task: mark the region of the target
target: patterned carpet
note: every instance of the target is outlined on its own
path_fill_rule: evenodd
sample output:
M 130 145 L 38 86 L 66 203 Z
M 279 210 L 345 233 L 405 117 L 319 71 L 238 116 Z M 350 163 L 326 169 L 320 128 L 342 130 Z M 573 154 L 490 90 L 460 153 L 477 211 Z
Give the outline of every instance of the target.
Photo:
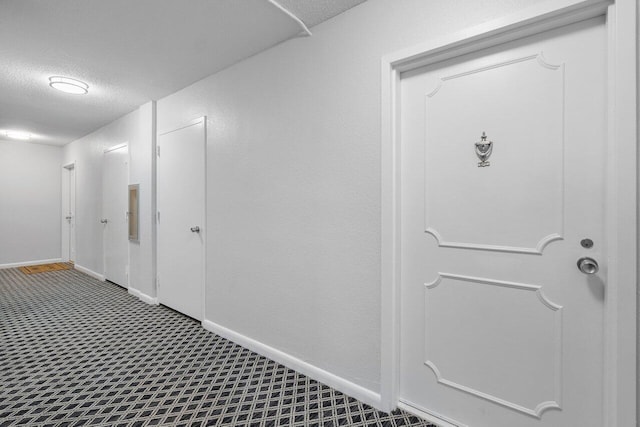
M 141 302 L 116 285 L 100 282 L 74 270 L 25 275 L 17 269 L 0 270 L 0 426 L 262 426 L 428 426 L 431 425 L 401 411 L 385 414 L 339 392 L 205 330 L 197 322 L 162 306 L 151 306 Z

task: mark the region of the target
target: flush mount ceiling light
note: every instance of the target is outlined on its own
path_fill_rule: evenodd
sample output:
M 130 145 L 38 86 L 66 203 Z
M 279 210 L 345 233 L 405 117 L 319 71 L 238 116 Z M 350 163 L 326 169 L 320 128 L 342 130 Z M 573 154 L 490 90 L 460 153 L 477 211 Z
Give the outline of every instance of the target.
M 23 140 L 30 140 L 31 138 L 31 134 L 27 132 L 17 131 L 11 130 L 7 130 L 3 132 L 5 136 L 12 139 Z
M 49 84 L 51 87 L 66 93 L 75 94 L 84 94 L 88 93 L 88 84 L 78 80 L 66 77 L 57 76 L 49 77 Z

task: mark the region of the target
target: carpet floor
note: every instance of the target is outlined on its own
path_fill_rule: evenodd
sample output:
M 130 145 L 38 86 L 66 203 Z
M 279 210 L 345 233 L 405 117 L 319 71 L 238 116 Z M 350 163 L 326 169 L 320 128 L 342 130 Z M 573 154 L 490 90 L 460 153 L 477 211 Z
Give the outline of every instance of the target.
M 0 426 L 358 426 L 433 426 L 399 410 L 387 415 L 331 388 L 203 329 L 198 322 L 163 306 L 150 306 L 129 295 L 126 290 L 110 283 L 101 282 L 74 270 L 25 275 L 17 269 L 0 270 Z

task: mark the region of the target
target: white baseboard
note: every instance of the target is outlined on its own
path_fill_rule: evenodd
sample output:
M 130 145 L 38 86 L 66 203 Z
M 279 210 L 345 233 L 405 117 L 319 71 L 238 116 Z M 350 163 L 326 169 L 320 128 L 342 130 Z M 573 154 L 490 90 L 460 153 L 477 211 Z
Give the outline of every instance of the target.
M 75 264 L 74 267 L 77 270 L 101 281 L 105 281 L 105 279 L 104 275 L 95 272 L 85 267 Z
M 203 328 L 232 341 L 261 355 L 299 372 L 311 378 L 329 386 L 347 395 L 357 399 L 381 411 L 382 403 L 380 394 L 372 391 L 313 365 L 300 359 L 269 346 L 205 319 L 202 323 Z
M 411 404 L 406 403 L 402 402 L 398 402 L 398 408 L 404 411 L 412 414 L 423 419 L 440 427 L 469 427 L 465 424 L 463 424 L 449 418 L 441 415 L 434 412 L 419 408 Z
M 136 297 L 142 301 L 148 304 L 153 305 L 158 305 L 158 299 L 147 295 L 136 289 L 132 288 L 128 288 L 128 293 Z
M 0 264 L 0 269 L 17 268 L 17 267 L 28 266 L 53 263 L 62 262 L 62 258 L 57 258 L 55 259 L 49 259 L 29 261 L 20 262 L 14 263 Z

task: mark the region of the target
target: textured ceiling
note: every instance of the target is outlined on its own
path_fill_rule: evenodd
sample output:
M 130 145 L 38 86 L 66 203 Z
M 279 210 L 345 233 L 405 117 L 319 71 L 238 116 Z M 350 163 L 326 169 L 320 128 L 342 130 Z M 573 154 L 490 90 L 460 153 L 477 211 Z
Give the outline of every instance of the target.
M 1 0 L 0 6 L 0 130 L 24 130 L 33 133 L 32 142 L 62 145 L 85 135 L 133 110 L 143 103 L 163 97 L 254 54 L 301 33 L 301 25 L 267 0 L 54 0 Z M 364 0 L 288 0 L 277 2 L 297 16 L 308 26 L 313 26 L 342 12 Z M 70 95 L 50 89 L 47 78 L 54 75 L 72 77 L 88 83 L 91 91 L 86 95 Z
M 307 27 L 312 27 L 345 11 L 365 1 L 366 0 L 280 0 L 276 0 L 279 4 L 291 12 L 304 22 Z

